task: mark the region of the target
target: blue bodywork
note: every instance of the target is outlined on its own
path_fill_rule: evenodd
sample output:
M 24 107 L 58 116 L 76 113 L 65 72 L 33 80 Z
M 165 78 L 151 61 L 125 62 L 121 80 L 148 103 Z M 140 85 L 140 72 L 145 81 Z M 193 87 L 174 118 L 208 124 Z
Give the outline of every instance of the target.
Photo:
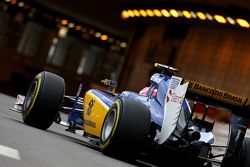
M 146 94 L 147 95 L 141 95 L 138 93 L 127 91 L 122 92 L 121 97 L 132 99 L 140 102 L 146 105 L 150 109 L 151 113 L 151 119 L 153 123 L 154 121 L 157 125 L 162 126 L 163 119 L 164 115 L 164 102 L 167 91 L 171 77 L 161 74 L 155 73 L 150 79 L 150 85 Z M 188 109 L 188 104 L 186 100 L 185 100 L 183 104 L 183 108 L 186 112 Z M 157 91 L 156 95 L 154 95 L 154 90 L 158 90 Z
M 130 91 L 124 91 L 119 94 L 114 94 L 109 91 L 103 91 L 95 89 L 90 89 L 91 93 L 95 94 L 107 107 L 111 106 L 113 102 L 119 98 L 126 98 L 134 100 L 144 104 L 148 107 L 151 113 L 151 122 L 153 122 L 160 127 L 161 127 L 163 123 L 164 113 L 164 109 L 166 93 L 168 92 L 168 88 L 170 83 L 171 77 L 163 74 L 156 73 L 151 76 L 150 80 L 150 84 L 149 86 L 143 94 Z M 189 104 L 187 100 L 184 100 L 179 118 L 176 129 L 180 134 L 186 125 L 188 117 L 184 115 L 190 115 L 191 112 Z M 82 113 L 76 112 L 74 111 L 69 113 L 68 122 L 70 124 L 75 123 L 83 125 Z M 203 133 L 204 129 L 200 129 L 201 135 L 201 140 L 206 142 L 213 143 L 214 141 L 214 135 L 210 132 L 204 132 Z M 74 104 L 73 108 L 83 109 L 84 105 Z M 196 127 L 191 127 L 194 128 Z
M 164 113 L 164 102 L 167 91 L 171 77 L 168 76 L 163 74 L 155 73 L 150 79 L 150 85 L 145 95 L 129 91 L 124 91 L 120 94 L 115 94 L 94 89 L 89 90 L 103 101 L 109 108 L 112 104 L 118 97 L 131 99 L 142 103 L 146 105 L 150 110 L 151 114 L 151 121 L 154 122 L 161 127 L 162 125 Z M 82 116 L 83 115 L 78 112 L 71 112 L 69 115 L 68 119 L 68 123 L 73 121 L 80 122 Z M 185 100 L 183 104 L 183 108 L 186 112 L 189 109 L 187 101 Z M 82 109 L 84 105 L 74 104 L 73 109 L 75 108 Z M 156 90 L 157 90 L 157 94 L 152 93 Z

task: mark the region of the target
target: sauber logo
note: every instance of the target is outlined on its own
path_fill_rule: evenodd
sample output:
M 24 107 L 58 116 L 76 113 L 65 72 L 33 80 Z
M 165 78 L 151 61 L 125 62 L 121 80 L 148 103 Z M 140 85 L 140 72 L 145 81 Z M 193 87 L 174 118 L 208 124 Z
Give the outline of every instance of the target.
M 93 106 L 94 106 L 95 100 L 92 99 L 89 103 L 88 106 L 87 113 L 85 114 L 90 115 L 91 114 Z

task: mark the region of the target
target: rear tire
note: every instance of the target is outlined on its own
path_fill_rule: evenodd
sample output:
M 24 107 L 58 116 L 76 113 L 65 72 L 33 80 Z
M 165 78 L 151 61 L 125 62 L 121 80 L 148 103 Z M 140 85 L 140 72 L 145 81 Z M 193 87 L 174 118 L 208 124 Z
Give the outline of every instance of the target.
M 242 159 L 241 164 L 242 162 L 241 166 L 242 167 L 249 167 L 250 165 L 250 138 L 245 137 L 243 141 L 242 148 L 242 152 L 241 159 L 242 157 L 241 161 Z
M 124 159 L 130 160 L 134 158 L 140 150 L 145 143 L 149 130 L 151 122 L 151 115 L 149 109 L 143 104 L 132 100 L 126 99 L 119 99 L 113 103 L 108 112 L 104 121 L 101 133 L 100 147 L 102 152 L 107 155 L 113 156 Z
M 234 156 L 232 157 L 232 161 L 230 161 L 225 165 L 223 166 L 228 167 L 249 167 L 250 165 L 250 138 L 245 137 L 240 148 L 236 151 Z
M 63 78 L 55 74 L 45 71 L 40 73 L 34 78 L 34 79 L 30 85 L 24 100 L 23 110 L 22 117 L 25 124 L 41 129 L 45 130 L 45 129 L 49 128 L 54 121 L 58 113 L 64 96 L 64 92 L 65 86 Z

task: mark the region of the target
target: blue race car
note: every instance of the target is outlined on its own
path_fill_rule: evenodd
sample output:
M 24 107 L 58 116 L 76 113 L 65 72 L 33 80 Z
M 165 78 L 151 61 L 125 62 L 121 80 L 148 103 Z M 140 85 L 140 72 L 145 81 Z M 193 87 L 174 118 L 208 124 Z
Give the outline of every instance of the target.
M 150 163 L 161 166 L 181 166 L 185 165 L 210 167 L 214 164 L 224 167 L 238 166 L 245 167 L 250 167 L 250 139 L 245 137 L 245 135 L 250 114 L 250 107 L 246 104 L 247 98 L 225 91 L 221 90 L 196 82 L 190 81 L 174 75 L 178 70 L 172 67 L 156 63 L 155 68 L 159 69 L 161 72 L 153 74 L 150 79 L 150 85 L 139 92 L 124 91 L 120 93 L 114 92 L 117 86 L 116 82 L 107 79 L 102 81 L 109 89 L 105 90 L 89 89 L 81 98 L 81 84 L 76 96 L 68 96 L 64 94 L 65 86 L 63 78 L 55 74 L 45 71 L 37 75 L 32 82 L 25 97 L 21 110 L 24 123 L 28 125 L 42 129 L 46 129 L 50 127 L 53 122 L 61 123 L 60 115 L 60 111 L 65 110 L 69 110 L 67 125 L 69 131 L 83 129 L 83 136 L 88 138 L 96 144 L 104 154 L 128 160 L 141 159 Z M 213 132 L 214 122 L 209 122 L 205 120 L 209 106 L 219 107 L 231 112 L 231 126 L 227 146 L 215 146 L 215 137 Z M 195 108 L 198 103 L 205 103 L 205 107 L 201 118 L 194 117 Z M 225 154 L 215 155 L 213 150 L 218 147 L 225 148 Z

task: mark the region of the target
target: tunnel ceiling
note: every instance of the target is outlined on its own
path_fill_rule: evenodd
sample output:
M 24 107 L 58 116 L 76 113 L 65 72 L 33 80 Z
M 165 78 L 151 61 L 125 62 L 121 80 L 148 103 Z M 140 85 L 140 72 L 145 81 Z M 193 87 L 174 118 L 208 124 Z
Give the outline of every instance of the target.
M 196 7 L 203 8 L 220 8 L 220 10 L 224 10 L 230 12 L 237 12 L 243 15 L 248 15 L 250 11 L 250 0 L 178 0 L 178 2 L 175 0 L 113 0 L 93 0 L 89 1 L 79 0 L 43 0 L 35 0 L 39 3 L 52 9 L 77 18 L 85 22 L 102 28 L 113 33 L 123 35 L 121 36 L 126 36 L 130 34 L 133 28 L 125 21 L 121 20 L 120 13 L 122 8 L 127 7 L 131 7 L 135 6 L 138 7 L 159 6 L 165 7 L 169 5 L 180 6 Z

